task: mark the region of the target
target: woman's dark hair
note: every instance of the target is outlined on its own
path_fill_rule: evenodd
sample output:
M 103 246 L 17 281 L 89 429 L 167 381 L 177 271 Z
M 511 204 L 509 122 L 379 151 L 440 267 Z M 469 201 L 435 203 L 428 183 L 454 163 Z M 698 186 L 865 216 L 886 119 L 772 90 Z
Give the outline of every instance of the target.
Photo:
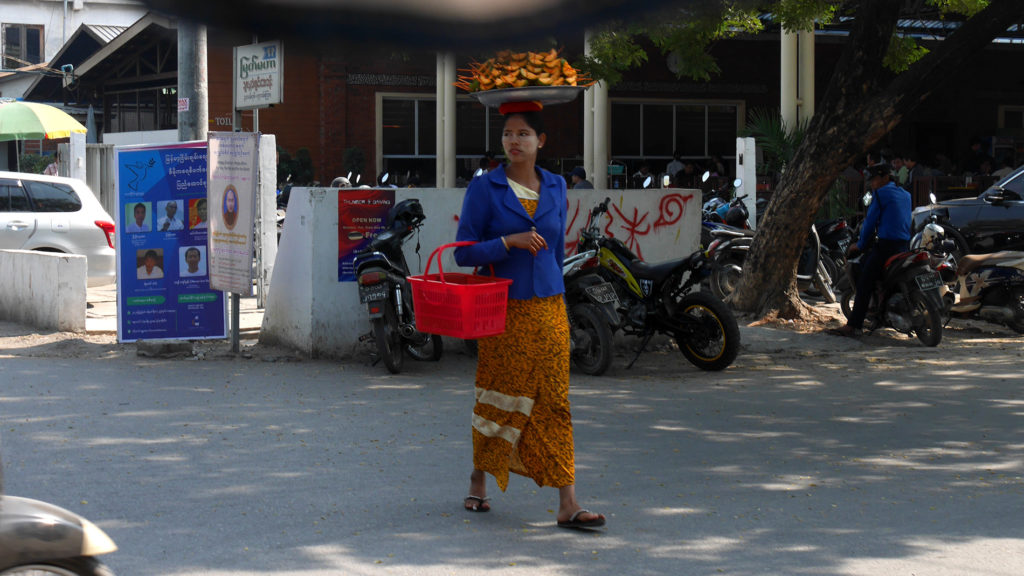
M 538 135 L 545 133 L 544 124 L 543 119 L 540 112 L 536 111 L 529 111 L 527 112 L 515 112 L 506 116 L 506 123 L 512 116 L 521 116 L 524 120 Z

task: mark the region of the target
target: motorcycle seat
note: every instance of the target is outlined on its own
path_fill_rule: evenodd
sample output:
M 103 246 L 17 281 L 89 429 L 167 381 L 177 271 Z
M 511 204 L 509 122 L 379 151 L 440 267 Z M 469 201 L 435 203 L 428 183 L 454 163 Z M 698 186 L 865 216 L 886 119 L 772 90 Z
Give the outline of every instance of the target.
M 656 264 L 651 264 L 638 259 L 630 262 L 630 269 L 635 277 L 656 282 L 661 280 L 666 277 L 679 266 L 679 260 L 673 260 Z
M 999 266 L 1020 267 L 1024 266 L 1024 252 L 1018 251 L 1001 251 L 999 252 L 984 254 L 969 254 L 961 257 L 957 264 L 957 274 L 963 276 L 970 274 L 975 269 L 984 266 Z

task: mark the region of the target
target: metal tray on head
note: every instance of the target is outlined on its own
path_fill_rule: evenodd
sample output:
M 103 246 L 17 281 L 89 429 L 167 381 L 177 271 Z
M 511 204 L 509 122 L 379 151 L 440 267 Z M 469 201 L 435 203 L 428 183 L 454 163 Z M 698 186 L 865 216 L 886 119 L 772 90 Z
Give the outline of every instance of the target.
M 531 86 L 527 87 L 485 90 L 469 93 L 485 106 L 490 107 L 496 107 L 508 102 L 533 101 L 539 101 L 545 106 L 567 103 L 573 101 L 587 87 L 581 86 Z

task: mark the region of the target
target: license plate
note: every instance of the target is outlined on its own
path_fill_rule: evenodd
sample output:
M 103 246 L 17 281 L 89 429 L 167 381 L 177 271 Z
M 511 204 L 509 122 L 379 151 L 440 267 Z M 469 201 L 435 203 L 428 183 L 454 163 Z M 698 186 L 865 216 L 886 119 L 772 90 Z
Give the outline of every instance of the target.
M 386 283 L 378 283 L 380 284 L 364 285 L 359 285 L 359 291 L 360 303 L 364 303 L 383 300 L 387 298 L 388 294 L 388 287 Z
M 932 273 L 930 274 L 923 274 L 914 278 L 920 290 L 925 291 L 938 289 L 943 285 L 940 276 L 936 273 Z
M 613 303 L 618 304 L 618 299 L 613 287 L 610 283 L 603 283 L 587 287 L 585 290 L 589 297 L 599 304 Z

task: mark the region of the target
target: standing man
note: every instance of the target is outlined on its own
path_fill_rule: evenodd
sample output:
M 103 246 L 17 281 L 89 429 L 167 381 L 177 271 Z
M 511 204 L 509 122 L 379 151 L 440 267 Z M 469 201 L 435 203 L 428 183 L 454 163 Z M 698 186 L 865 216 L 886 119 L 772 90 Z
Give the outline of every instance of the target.
M 860 337 L 864 321 L 876 283 L 883 271 L 885 262 L 893 255 L 906 251 L 909 247 L 912 206 L 910 193 L 892 182 L 890 165 L 883 163 L 868 167 L 869 184 L 873 192 L 873 198 L 863 222 L 859 241 L 850 248 L 850 256 L 867 249 L 877 232 L 877 239 L 868 254 L 864 257 L 862 271 L 857 283 L 854 306 L 847 324 L 830 332 L 837 335 L 851 337 Z

